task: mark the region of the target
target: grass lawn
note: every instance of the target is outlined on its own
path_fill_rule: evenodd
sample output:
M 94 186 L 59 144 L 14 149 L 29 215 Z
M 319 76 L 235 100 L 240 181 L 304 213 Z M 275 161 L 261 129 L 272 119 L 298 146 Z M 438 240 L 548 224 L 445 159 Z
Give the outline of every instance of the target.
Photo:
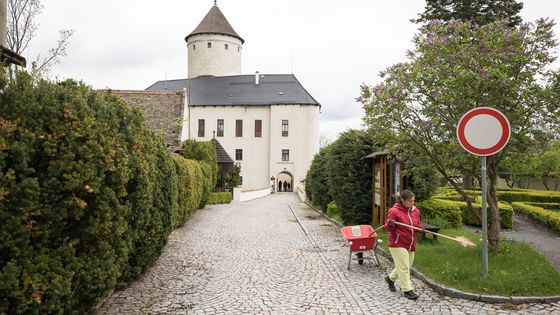
M 545 296 L 560 295 L 560 275 L 547 259 L 530 246 L 524 244 L 501 240 L 501 253 L 497 255 L 488 254 L 488 279 L 482 279 L 482 256 L 481 235 L 461 229 L 440 230 L 440 233 L 451 236 L 464 236 L 477 244 L 477 249 L 468 249 L 453 241 L 442 238 L 432 241 L 430 234 L 427 241 L 420 241 L 417 245 L 414 267 L 428 277 L 446 286 L 468 292 L 493 295 L 532 296 Z M 378 236 L 383 239 L 382 248 L 388 253 L 386 238 L 387 234 L 382 231 Z

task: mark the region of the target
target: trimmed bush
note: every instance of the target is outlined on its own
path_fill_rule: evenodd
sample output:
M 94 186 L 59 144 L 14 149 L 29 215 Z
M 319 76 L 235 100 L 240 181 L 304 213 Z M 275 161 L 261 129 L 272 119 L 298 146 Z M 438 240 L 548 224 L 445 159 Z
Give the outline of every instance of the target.
M 513 202 L 512 206 L 514 210 L 524 214 L 548 227 L 560 232 L 560 213 L 544 209 L 542 207 L 526 204 L 522 202 Z
M 321 149 L 314 157 L 306 177 L 305 188 L 307 197 L 311 202 L 314 205 L 323 211 L 325 211 L 332 200 L 329 190 L 327 166 L 327 162 L 329 157 L 328 153 L 330 146 Z
M 524 202 L 525 204 L 534 206 L 541 207 L 546 210 L 555 211 L 560 211 L 560 203 L 555 203 L 537 202 Z
M 498 199 L 510 202 L 537 202 L 556 203 L 560 203 L 560 192 L 540 191 L 530 190 L 525 191 L 497 191 Z
M 174 229 L 184 224 L 196 210 L 199 206 L 201 202 L 203 193 L 203 185 L 204 179 L 200 163 L 196 161 L 186 159 L 174 154 L 173 159 L 178 177 L 178 189 L 177 210 L 172 220 Z
M 438 217 L 443 219 L 447 221 L 452 227 L 457 228 L 461 227 L 463 223 L 462 218 L 461 203 L 454 201 L 439 199 L 430 199 L 418 203 L 417 205 L 421 212 L 421 217 L 429 217 L 433 218 Z
M 498 205 L 500 213 L 500 224 L 501 228 L 508 229 L 513 229 L 513 219 L 514 219 L 512 206 L 510 204 L 499 202 Z M 463 222 L 468 225 L 482 227 L 480 219 L 469 211 L 465 202 L 458 202 L 461 204 L 461 208 L 463 215 Z M 473 203 L 472 205 L 474 210 L 481 214 L 482 212 L 482 203 Z M 488 224 L 490 224 L 490 217 L 491 219 L 490 211 L 490 207 L 488 204 L 487 208 L 488 214 Z
M 229 192 L 212 192 L 209 197 L 207 204 L 229 204 L 232 200 L 232 194 Z
M 218 178 L 218 167 L 215 146 L 211 141 L 197 141 L 193 139 L 189 139 L 183 144 L 184 154 L 184 158 L 200 161 L 203 175 L 205 179 L 204 182 L 204 187 L 201 201 L 198 208 L 203 208 L 207 202 L 211 192 L 216 186 Z
M 209 185 L 210 180 L 204 179 L 200 163 L 173 156 L 164 145 L 162 136 L 149 129 L 139 111 L 132 109 L 109 92 L 101 94 L 82 84 L 70 80 L 55 84 L 43 80 L 33 81 L 29 75 L 19 72 L 8 76 L 2 71 L 0 82 L 0 314 L 48 314 L 52 313 L 87 314 L 115 288 L 134 278 L 148 268 L 160 254 L 173 227 L 180 224 L 201 204 L 203 187 Z
M 369 154 L 375 149 L 369 134 L 362 130 L 349 130 L 340 134 L 339 138 L 329 146 L 329 150 L 326 169 L 328 176 L 329 191 L 345 224 L 349 225 L 360 224 L 370 224 L 372 220 L 372 214 L 371 210 L 372 202 L 372 174 L 371 161 L 362 157 Z

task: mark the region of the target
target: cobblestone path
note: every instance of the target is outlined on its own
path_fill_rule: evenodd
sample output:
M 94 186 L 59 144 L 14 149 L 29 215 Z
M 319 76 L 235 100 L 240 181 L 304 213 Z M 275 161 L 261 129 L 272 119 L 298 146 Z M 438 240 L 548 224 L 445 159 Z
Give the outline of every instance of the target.
M 339 228 L 299 201 L 297 195 L 289 193 L 278 193 L 249 202 L 209 206 L 196 212 L 186 224 L 173 232 L 162 255 L 150 270 L 124 290 L 115 292 L 99 309 L 98 314 L 336 314 L 545 314 L 560 314 L 560 303 L 546 304 L 491 304 L 452 298 L 440 295 L 418 280 L 412 279 L 421 296 L 415 303 L 388 290 L 383 278 L 391 264 L 383 259 L 379 268 L 367 261 L 362 265 L 352 262 L 352 270 L 347 270 L 348 246 L 340 233 Z

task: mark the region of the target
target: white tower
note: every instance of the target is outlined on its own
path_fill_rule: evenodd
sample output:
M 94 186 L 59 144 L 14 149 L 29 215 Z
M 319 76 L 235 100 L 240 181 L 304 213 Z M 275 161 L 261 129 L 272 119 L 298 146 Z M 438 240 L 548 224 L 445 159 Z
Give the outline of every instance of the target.
M 236 75 L 241 74 L 241 61 L 242 45 L 244 41 L 234 30 L 218 7 L 215 1 L 214 5 L 196 28 L 184 39 L 187 43 L 188 55 L 188 78 L 194 78 L 203 75 L 221 76 Z

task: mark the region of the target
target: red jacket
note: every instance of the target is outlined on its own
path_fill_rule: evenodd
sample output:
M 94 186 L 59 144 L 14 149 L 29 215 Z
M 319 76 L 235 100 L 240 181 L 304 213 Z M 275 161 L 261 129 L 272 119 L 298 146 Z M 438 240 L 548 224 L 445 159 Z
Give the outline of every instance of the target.
M 414 206 L 408 209 L 399 203 L 396 203 L 389 211 L 385 224 L 385 230 L 389 232 L 388 241 L 388 247 L 401 247 L 413 252 L 416 248 L 417 231 L 411 228 L 395 224 L 391 228 L 387 221 L 392 220 L 417 227 L 422 229 L 422 225 L 420 221 L 420 210 Z

